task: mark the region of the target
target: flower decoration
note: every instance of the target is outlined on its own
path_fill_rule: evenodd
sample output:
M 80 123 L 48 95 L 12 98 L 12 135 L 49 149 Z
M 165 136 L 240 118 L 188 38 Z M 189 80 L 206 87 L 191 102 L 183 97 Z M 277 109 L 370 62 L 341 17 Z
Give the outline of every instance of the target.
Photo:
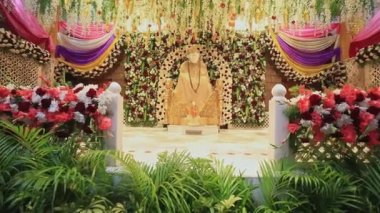
M 4 87 L 0 87 L 0 115 L 5 118 L 32 126 L 46 127 L 53 128 L 58 136 L 66 137 L 70 135 L 73 130 L 77 127 L 88 133 L 93 133 L 92 129 L 97 129 L 101 131 L 107 131 L 111 126 L 111 121 L 107 116 L 107 106 L 109 103 L 108 92 L 96 85 L 86 85 L 80 84 L 72 88 L 63 86 L 54 88 L 50 87 L 20 88 L 16 88 L 11 85 Z
M 298 97 L 291 99 L 291 104 L 286 112 L 290 120 L 288 127 L 292 144 L 297 146 L 305 142 L 314 144 L 323 143 L 330 141 L 341 141 L 348 144 L 366 143 L 370 147 L 380 146 L 380 139 L 379 135 L 380 131 L 380 86 L 367 91 L 347 85 L 342 88 L 332 91 L 328 91 L 324 93 L 311 91 L 306 94 L 300 94 Z
M 179 66 L 185 60 L 181 51 L 188 44 L 196 43 L 202 46 L 204 61 L 206 63 L 212 85 L 218 79 L 225 79 L 223 86 L 225 97 L 223 97 L 224 105 L 223 114 L 228 123 L 237 124 L 246 124 L 258 126 L 263 125 L 265 120 L 264 91 L 265 66 L 264 53 L 265 49 L 254 36 L 242 34 L 237 34 L 233 37 L 229 38 L 227 42 L 222 42 L 221 38 L 216 34 L 205 32 L 190 41 L 182 39 L 180 35 L 175 36 L 177 40 L 169 40 L 174 36 L 164 35 L 155 36 L 152 33 L 148 39 L 144 39 L 140 34 L 132 34 L 130 40 L 129 47 L 126 51 L 127 59 L 125 63 L 125 75 L 127 84 L 125 96 L 126 110 L 126 123 L 143 125 L 154 124 L 163 117 L 165 112 L 160 110 L 163 106 L 164 85 L 160 84 L 168 78 L 173 79 L 173 84 L 176 85 L 176 80 L 179 74 Z M 160 70 L 167 72 L 164 77 L 161 75 Z M 228 79 L 232 79 L 232 84 L 228 83 Z M 231 69 L 231 73 L 225 72 Z
M 17 36 L 11 32 L 4 29 L 5 28 L 0 28 L 0 48 L 4 49 L 12 53 L 21 55 L 22 57 L 35 59 L 38 63 L 43 64 L 45 64 L 50 61 L 50 53 L 46 50 L 45 50 L 38 46 L 30 42 L 24 40 Z

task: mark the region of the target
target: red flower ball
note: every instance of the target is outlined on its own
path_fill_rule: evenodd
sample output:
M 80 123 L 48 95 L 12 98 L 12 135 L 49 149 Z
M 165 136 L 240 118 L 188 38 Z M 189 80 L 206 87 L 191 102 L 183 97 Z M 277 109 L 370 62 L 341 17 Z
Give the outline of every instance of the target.
M 321 104 L 321 100 L 322 100 L 320 95 L 314 94 L 313 94 L 309 97 L 310 105 L 310 106 L 314 106 L 319 105 Z

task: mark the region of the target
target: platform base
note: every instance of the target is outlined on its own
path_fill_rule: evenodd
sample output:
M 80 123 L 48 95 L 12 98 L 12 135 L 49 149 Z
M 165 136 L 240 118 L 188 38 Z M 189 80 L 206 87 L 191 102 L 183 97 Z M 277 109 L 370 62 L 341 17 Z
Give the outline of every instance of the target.
M 200 126 L 195 126 L 177 125 L 168 125 L 168 132 L 171 133 L 189 135 L 205 135 L 218 134 L 219 132 L 219 126 L 214 125 Z

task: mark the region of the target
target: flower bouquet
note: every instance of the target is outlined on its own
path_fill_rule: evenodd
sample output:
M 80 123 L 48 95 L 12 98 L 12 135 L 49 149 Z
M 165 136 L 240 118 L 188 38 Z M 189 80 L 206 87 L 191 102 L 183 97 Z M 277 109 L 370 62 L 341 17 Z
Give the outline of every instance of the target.
M 311 161 L 319 159 L 340 159 L 354 155 L 357 158 L 365 162 L 370 157 L 371 151 L 380 146 L 380 87 L 373 88 L 367 91 L 347 85 L 342 88 L 331 91 L 327 90 L 323 92 L 308 90 L 303 87 L 299 87 L 298 96 L 290 100 L 290 106 L 285 112 L 289 119 L 288 131 L 290 132 L 288 140 L 291 147 L 299 160 L 306 161 Z
M 85 133 L 103 132 L 108 130 L 111 126 L 111 120 L 107 115 L 107 105 L 109 101 L 109 97 L 108 92 L 96 85 L 86 85 L 80 84 L 72 88 L 67 86 L 53 87 L 41 87 L 29 88 L 25 87 L 17 88 L 11 85 L 4 87 L 0 87 L 0 113 L 1 119 L 5 119 L 14 122 L 34 127 L 41 127 L 55 132 L 57 136 L 65 138 L 70 136 L 76 130 L 81 130 Z

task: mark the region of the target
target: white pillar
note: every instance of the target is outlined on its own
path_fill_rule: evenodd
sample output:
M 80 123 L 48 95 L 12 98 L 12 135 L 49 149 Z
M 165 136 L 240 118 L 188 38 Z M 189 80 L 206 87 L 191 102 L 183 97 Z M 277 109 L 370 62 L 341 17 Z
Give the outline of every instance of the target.
M 122 148 L 123 126 L 123 99 L 121 95 L 120 96 L 121 91 L 121 87 L 118 83 L 114 82 L 113 81 L 107 89 L 108 90 L 111 97 L 111 101 L 108 106 L 108 114 L 112 121 L 112 125 L 110 131 L 110 135 L 105 137 L 105 148 L 109 150 L 117 150 L 122 151 L 123 147 Z
M 269 102 L 269 125 L 270 143 L 275 146 L 274 159 L 280 159 L 289 155 L 289 146 L 288 142 L 285 142 L 289 134 L 287 127 L 289 122 L 289 121 L 285 114 L 284 115 L 284 110 L 288 108 L 287 102 L 289 101 L 285 98 L 286 92 L 286 88 L 281 84 L 276 84 L 272 89 L 272 93 L 273 97 Z

